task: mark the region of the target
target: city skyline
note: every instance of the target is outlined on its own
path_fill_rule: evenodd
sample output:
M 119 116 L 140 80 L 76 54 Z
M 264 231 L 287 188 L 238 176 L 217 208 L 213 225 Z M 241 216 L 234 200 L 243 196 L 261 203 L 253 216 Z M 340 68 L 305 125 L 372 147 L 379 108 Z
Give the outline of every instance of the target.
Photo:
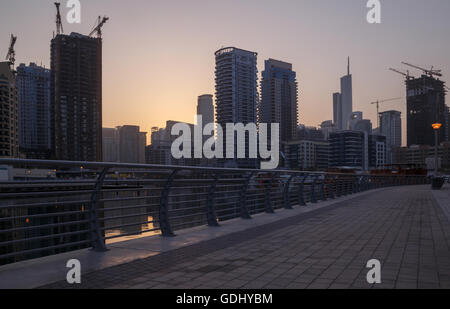
M 334 1 L 287 3 L 282 7 L 286 12 L 274 27 L 264 21 L 277 6 L 269 2 L 241 1 L 239 9 L 216 2 L 193 1 L 188 4 L 178 1 L 163 4 L 151 1 L 137 1 L 135 6 L 127 7 L 129 14 L 123 14 L 123 2 L 98 0 L 94 2 L 82 1 L 82 24 L 70 24 L 63 18 L 65 33 L 76 32 L 87 34 L 92 28 L 98 14 L 112 17 L 104 31 L 103 127 L 113 127 L 126 124 L 136 124 L 149 133 L 154 126 L 163 127 L 167 119 L 192 122 L 196 107 L 196 98 L 203 93 L 214 93 L 214 52 L 222 46 L 233 46 L 258 52 L 258 72 L 262 71 L 266 59 L 273 58 L 292 63 L 298 75 L 299 87 L 299 123 L 316 126 L 323 121 L 333 119 L 331 95 L 339 89 L 339 77 L 346 73 L 345 60 L 349 55 L 352 60 L 354 110 L 363 111 L 367 118 L 376 124 L 376 110 L 370 103 L 377 99 L 404 96 L 404 79 L 388 70 L 389 66 L 401 68 L 400 61 L 407 61 L 427 67 L 433 65 L 442 70 L 445 82 L 449 73 L 449 42 L 441 41 L 450 23 L 444 14 L 450 7 L 448 1 L 437 0 L 428 2 L 412 1 L 383 2 L 383 16 L 381 25 L 369 25 L 365 19 L 367 12 L 365 1 L 350 1 L 338 4 Z M 10 32 L 18 35 L 16 64 L 34 62 L 49 67 L 49 42 L 55 29 L 53 1 L 18 1 L 9 5 L 8 15 L 2 10 L 1 17 L 8 26 L 0 30 L 0 52 L 6 54 Z M 383 104 L 382 110 L 396 109 L 406 115 L 406 100 Z M 23 23 L 13 22 L 16 14 L 25 15 Z M 421 21 L 432 16 L 435 22 L 425 26 Z M 237 15 L 232 24 L 226 23 L 227 15 Z M 429 50 L 425 46 L 437 44 L 442 48 Z M 218 9 L 222 12 L 212 18 L 208 12 L 215 13 Z M 205 26 L 209 24 L 218 26 L 212 30 Z M 421 37 L 421 43 L 417 45 L 417 37 Z M 40 27 L 30 27 L 38 22 Z M 62 7 L 64 17 L 67 10 Z M 410 72 L 417 76 L 420 72 Z M 135 48 L 139 43 L 142 48 Z

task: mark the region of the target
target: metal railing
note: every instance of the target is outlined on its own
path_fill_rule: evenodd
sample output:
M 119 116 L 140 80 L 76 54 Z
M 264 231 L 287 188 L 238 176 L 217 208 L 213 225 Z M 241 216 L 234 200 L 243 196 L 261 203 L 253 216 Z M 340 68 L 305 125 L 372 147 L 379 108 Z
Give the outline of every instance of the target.
M 19 180 L 0 181 L 0 264 L 8 263 L 90 247 L 94 250 L 103 251 L 109 242 L 129 236 L 159 234 L 165 237 L 174 237 L 177 230 L 201 225 L 218 226 L 223 221 L 235 218 L 250 219 L 255 214 L 264 212 L 270 214 L 281 208 L 289 209 L 372 189 L 389 186 L 422 184 L 427 181 L 425 176 L 362 175 L 282 170 L 263 170 L 129 164 L 9 159 L 0 159 L 0 166 L 11 166 L 23 171 Z

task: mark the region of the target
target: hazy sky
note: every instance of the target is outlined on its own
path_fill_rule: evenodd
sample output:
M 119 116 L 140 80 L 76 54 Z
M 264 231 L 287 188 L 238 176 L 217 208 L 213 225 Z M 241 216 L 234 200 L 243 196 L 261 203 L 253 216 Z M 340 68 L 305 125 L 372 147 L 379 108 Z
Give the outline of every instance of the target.
M 376 125 L 376 108 L 369 103 L 375 100 L 405 96 L 403 77 L 387 70 L 391 67 L 407 70 L 400 61 L 442 69 L 445 81 L 450 79 L 450 0 L 382 0 L 382 23 L 377 26 L 366 22 L 366 0 L 134 0 L 82 0 L 81 24 L 68 24 L 64 16 L 69 10 L 65 8 L 66 0 L 61 0 L 65 33 L 76 32 L 88 34 L 93 27 L 98 15 L 107 15 L 111 19 L 103 28 L 103 127 L 109 127 L 134 123 L 147 132 L 154 126 L 164 126 L 166 119 L 194 122 L 197 95 L 209 93 L 214 94 L 214 51 L 225 46 L 233 46 L 258 52 L 258 69 L 262 72 L 265 59 L 274 58 L 292 63 L 298 76 L 300 123 L 316 126 L 324 120 L 332 119 L 332 93 L 340 90 L 339 78 L 346 73 L 346 58 L 350 55 L 354 94 L 354 110 L 359 110 Z M 18 36 L 16 48 L 17 64 L 33 62 L 49 66 L 50 40 L 55 29 L 55 15 L 54 0 L 0 0 L 0 57 L 6 56 L 10 32 Z M 381 110 L 397 109 L 402 111 L 405 125 L 405 100 L 384 104 Z

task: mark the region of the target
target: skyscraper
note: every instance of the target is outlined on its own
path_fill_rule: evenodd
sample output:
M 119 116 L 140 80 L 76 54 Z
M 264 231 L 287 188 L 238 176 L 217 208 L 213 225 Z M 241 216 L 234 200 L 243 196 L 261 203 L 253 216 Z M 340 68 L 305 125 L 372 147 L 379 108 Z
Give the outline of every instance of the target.
M 52 145 L 52 141 L 50 129 L 51 125 L 50 92 L 50 70 L 36 65 L 34 62 L 29 65 L 21 64 L 17 69 L 18 108 L 19 132 L 19 142 L 20 152 L 30 159 L 49 159 Z
M 277 123 L 280 125 L 280 131 L 279 142 L 285 142 L 295 139 L 297 135 L 298 115 L 298 94 L 296 77 L 296 73 L 292 69 L 292 64 L 272 59 L 265 60 L 265 69 L 262 73 L 261 88 L 261 102 L 259 112 L 260 114 L 259 121 L 266 124 Z M 268 136 L 271 136 L 269 132 Z
M 348 128 L 348 123 L 351 119 L 351 117 L 353 110 L 353 106 L 352 83 L 352 76 L 350 73 L 350 58 L 348 58 L 347 74 L 341 78 L 341 95 L 342 117 L 342 125 L 344 130 Z
M 57 35 L 51 42 L 51 93 L 52 125 L 51 129 L 54 140 L 53 155 L 55 159 L 81 161 L 102 161 L 102 39 L 90 37 L 75 33 L 69 35 Z
M 227 123 L 242 123 L 246 125 L 250 123 L 257 124 L 257 104 L 258 100 L 257 87 L 257 53 L 240 49 L 233 47 L 219 49 L 215 54 L 215 60 L 216 64 L 215 75 L 216 101 L 216 123 L 225 128 Z M 234 136 L 224 136 L 224 151 L 228 143 L 233 143 L 235 155 L 233 160 L 222 162 L 228 166 L 248 167 L 257 168 L 257 160 L 248 158 L 249 143 L 247 137 L 245 145 L 237 145 L 237 137 L 235 133 Z M 237 159 L 237 147 L 245 147 L 246 155 L 246 159 Z
M 387 152 L 386 159 L 387 163 L 392 164 L 393 160 L 394 148 L 402 146 L 402 133 L 401 112 L 399 111 L 392 110 L 380 113 L 380 130 L 379 134 L 386 137 L 386 147 Z
M 13 158 L 19 156 L 18 131 L 18 101 L 16 83 L 16 79 L 9 62 L 0 62 L 0 157 L 9 157 Z
M 444 82 L 438 79 L 433 78 L 423 74 L 420 78 L 411 78 L 406 80 L 407 96 L 407 143 L 408 147 L 412 145 L 434 145 L 435 141 L 432 124 L 438 122 L 444 126 L 438 132 L 439 143 L 447 141 L 448 135 L 445 131 L 446 126 L 447 128 L 448 111 L 445 100 Z
M 334 93 L 333 96 L 333 120 L 336 130 L 343 130 L 342 119 L 342 98 L 341 93 Z
M 341 93 L 333 93 L 333 110 L 334 122 L 337 130 L 345 130 L 349 129 L 349 122 L 351 118 L 353 110 L 352 80 L 352 76 L 350 73 L 350 58 L 348 58 L 347 75 L 343 76 L 340 80 Z
M 197 108 L 197 115 L 201 115 L 203 120 L 203 124 L 205 127 L 205 125 L 210 123 L 214 123 L 214 110 L 213 95 L 207 94 L 198 97 Z
M 135 163 L 146 163 L 145 153 L 147 134 L 146 132 L 140 132 L 140 126 L 126 125 L 124 126 L 119 126 L 115 128 L 103 128 L 103 161 L 108 162 Z

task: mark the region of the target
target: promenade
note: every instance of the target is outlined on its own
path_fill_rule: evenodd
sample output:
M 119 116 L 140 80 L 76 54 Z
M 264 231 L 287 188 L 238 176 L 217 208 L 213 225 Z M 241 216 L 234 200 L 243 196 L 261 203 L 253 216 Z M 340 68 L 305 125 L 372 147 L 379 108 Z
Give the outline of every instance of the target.
M 182 232 L 177 237 L 167 239 L 157 236 L 110 245 L 111 250 L 106 253 L 90 253 L 110 255 L 121 250 L 134 250 L 142 255 L 108 266 L 97 264 L 94 268 L 83 273 L 81 285 L 70 285 L 63 279 L 28 287 L 57 288 L 146 288 L 158 289 L 221 288 L 239 289 L 330 288 L 334 289 L 355 288 L 450 288 L 450 189 L 448 185 L 441 191 L 433 192 L 427 184 L 418 186 L 383 188 L 309 206 L 301 207 L 297 206 L 292 210 L 281 210 L 274 214 L 261 214 L 246 222 L 244 229 L 241 218 L 224 223 L 221 227 L 201 227 Z M 63 259 L 57 256 L 41 259 L 37 262 L 26 262 L 0 268 L 0 282 L 9 279 L 33 265 L 37 272 L 42 271 L 39 265 L 50 265 L 44 259 Z M 366 263 L 371 259 L 378 259 L 381 263 L 381 284 L 369 285 L 366 279 L 367 272 Z M 73 254 L 86 256 L 86 252 Z

